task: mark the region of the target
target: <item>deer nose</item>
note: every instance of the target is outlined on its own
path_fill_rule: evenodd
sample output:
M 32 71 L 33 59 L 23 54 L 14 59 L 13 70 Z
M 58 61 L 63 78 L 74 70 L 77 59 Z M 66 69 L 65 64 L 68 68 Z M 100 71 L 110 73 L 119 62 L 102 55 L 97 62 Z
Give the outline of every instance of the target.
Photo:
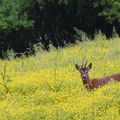
M 82 78 L 85 79 L 88 77 L 85 75 L 83 75 Z

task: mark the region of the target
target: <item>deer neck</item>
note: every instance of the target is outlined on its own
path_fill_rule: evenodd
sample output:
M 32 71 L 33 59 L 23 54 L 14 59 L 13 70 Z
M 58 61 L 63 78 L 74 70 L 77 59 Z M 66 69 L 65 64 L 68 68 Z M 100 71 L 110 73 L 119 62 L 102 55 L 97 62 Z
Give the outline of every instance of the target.
M 91 80 L 89 76 L 88 76 L 87 80 L 83 80 L 82 78 L 83 84 L 84 84 L 86 88 L 91 88 Z

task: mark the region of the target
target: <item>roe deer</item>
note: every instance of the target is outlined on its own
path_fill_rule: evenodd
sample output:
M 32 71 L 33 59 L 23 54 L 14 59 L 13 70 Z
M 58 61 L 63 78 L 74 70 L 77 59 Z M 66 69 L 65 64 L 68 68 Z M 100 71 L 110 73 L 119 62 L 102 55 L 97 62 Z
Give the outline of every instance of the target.
M 76 66 L 75 64 L 76 69 L 80 72 L 83 83 L 87 89 L 90 89 L 99 88 L 99 87 L 104 85 L 112 81 L 113 80 L 120 82 L 120 73 L 109 75 L 111 76 L 106 76 L 102 78 L 91 78 L 93 79 L 90 78 L 88 73 L 89 71 L 92 67 L 92 63 L 90 63 L 87 67 L 87 61 L 84 66 L 83 64 L 80 66 L 76 64 Z

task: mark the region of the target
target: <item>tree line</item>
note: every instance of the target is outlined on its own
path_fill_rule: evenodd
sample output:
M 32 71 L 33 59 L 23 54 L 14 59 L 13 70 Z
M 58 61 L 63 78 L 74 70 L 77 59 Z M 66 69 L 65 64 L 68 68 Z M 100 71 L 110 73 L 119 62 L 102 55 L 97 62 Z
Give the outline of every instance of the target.
M 2 57 L 4 52 L 8 50 L 8 49 L 12 49 L 17 53 L 23 52 L 27 50 L 28 48 L 32 50 L 34 53 L 33 46 L 33 45 L 37 43 L 42 43 L 40 44 L 44 45 L 44 49 L 49 49 L 49 44 L 53 44 L 56 48 L 60 46 L 64 47 L 65 44 L 71 43 L 75 43 L 75 37 L 74 39 L 75 32 L 74 28 L 76 28 L 86 32 L 89 37 L 93 39 L 95 32 L 100 30 L 104 33 L 105 33 L 108 38 L 112 35 L 112 30 L 114 26 L 119 35 L 120 33 L 120 1 L 118 0 L 63 0 L 0 0 L 0 56 Z

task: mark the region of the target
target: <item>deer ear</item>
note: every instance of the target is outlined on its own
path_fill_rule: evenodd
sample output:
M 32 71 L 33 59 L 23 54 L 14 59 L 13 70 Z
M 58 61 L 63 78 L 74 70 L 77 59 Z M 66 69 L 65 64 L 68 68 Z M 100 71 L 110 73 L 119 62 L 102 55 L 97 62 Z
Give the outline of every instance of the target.
M 90 70 L 92 68 L 92 64 L 91 62 L 88 66 L 88 70 Z
M 80 66 L 76 64 L 75 67 L 78 71 L 80 70 Z

